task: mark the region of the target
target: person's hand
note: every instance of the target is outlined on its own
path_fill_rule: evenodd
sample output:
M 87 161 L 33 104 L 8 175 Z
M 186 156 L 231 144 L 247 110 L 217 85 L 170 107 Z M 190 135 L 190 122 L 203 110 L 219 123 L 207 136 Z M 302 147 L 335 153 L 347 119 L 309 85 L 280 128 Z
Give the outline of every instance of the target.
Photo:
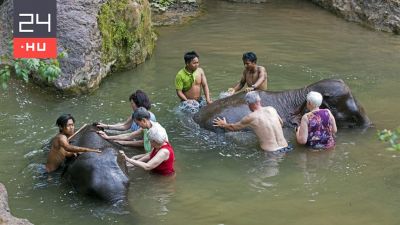
M 103 123 L 98 123 L 96 126 L 100 128 L 108 129 L 109 126 Z
M 211 99 L 207 101 L 207 104 L 211 104 L 213 101 Z
M 97 132 L 101 137 L 105 139 L 109 139 L 109 136 L 103 131 L 97 131 Z
M 227 124 L 225 117 L 222 118 L 222 119 L 218 117 L 214 119 L 213 122 L 213 126 L 223 127 L 226 123 Z
M 126 159 L 127 158 L 129 158 L 125 155 L 124 151 L 120 150 L 119 152 L 122 156 L 123 157 Z
M 235 89 L 233 88 L 228 88 L 228 91 L 227 92 L 231 95 L 233 95 L 235 93 Z
M 192 99 L 189 99 L 185 101 L 187 102 L 187 103 L 192 105 L 197 103 L 197 101 Z
M 94 149 L 96 150 L 94 152 L 98 153 L 102 153 L 102 151 L 98 149 Z
M 126 141 L 120 140 L 113 140 L 113 142 L 123 145 L 124 145 L 124 142 Z
M 141 155 L 137 155 L 132 157 L 131 158 L 131 159 L 136 160 L 140 159 L 142 156 Z
M 245 87 L 245 92 L 247 92 L 254 91 L 254 87 L 247 87 L 246 89 Z

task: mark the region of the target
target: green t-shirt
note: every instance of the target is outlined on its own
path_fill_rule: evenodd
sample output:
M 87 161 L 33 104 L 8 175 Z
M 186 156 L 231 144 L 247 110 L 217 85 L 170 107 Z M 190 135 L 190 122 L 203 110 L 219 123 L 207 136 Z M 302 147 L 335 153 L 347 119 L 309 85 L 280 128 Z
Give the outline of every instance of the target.
M 181 90 L 184 92 L 188 91 L 192 86 L 195 80 L 195 74 L 197 70 L 192 73 L 191 73 L 184 68 L 177 73 L 175 81 L 175 85 L 177 90 Z
M 144 148 L 146 152 L 147 153 L 151 151 L 152 150 L 151 148 L 151 144 L 149 138 L 149 134 L 148 136 L 149 130 L 147 129 L 143 129 L 143 134 Z

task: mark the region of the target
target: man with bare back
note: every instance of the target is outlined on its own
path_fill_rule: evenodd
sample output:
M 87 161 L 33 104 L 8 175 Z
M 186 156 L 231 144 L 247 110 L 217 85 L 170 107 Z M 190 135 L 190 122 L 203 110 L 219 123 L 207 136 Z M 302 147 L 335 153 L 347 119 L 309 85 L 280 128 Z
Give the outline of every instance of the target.
M 195 51 L 191 51 L 184 54 L 185 67 L 180 70 L 177 74 L 175 80 L 176 92 L 182 103 L 191 106 L 199 107 L 212 103 L 206 77 L 203 69 L 199 67 L 199 56 Z M 201 88 L 204 91 L 205 99 L 201 96 Z
M 275 109 L 271 106 L 263 107 L 261 105 L 261 100 L 259 95 L 256 91 L 251 91 L 246 94 L 245 99 L 251 111 L 251 113 L 246 116 L 236 123 L 231 124 L 227 122 L 225 118 L 217 118 L 213 120 L 214 126 L 222 127 L 231 131 L 240 130 L 248 127 L 252 128 L 254 132 L 258 138 L 260 145 L 262 149 L 269 152 L 273 152 L 284 153 L 292 150 L 292 147 L 288 145 L 287 141 L 285 139 L 282 128 L 282 120 Z
M 235 87 L 227 89 L 229 94 L 233 94 L 243 88 L 246 83 L 248 87 L 244 90 L 247 92 L 257 90 L 267 90 L 267 72 L 265 68 L 265 67 L 257 65 L 257 57 L 255 53 L 251 52 L 247 52 L 245 53 L 244 53 L 242 58 L 245 69 L 244 69 L 242 77 L 238 84 Z
M 75 153 L 88 152 L 94 152 L 101 153 L 101 151 L 97 149 L 93 149 L 71 145 L 69 143 L 69 139 L 74 133 L 74 124 L 75 120 L 71 114 L 63 114 L 57 119 L 56 124 L 59 128 L 59 133 L 53 138 L 50 153 L 49 151 L 46 167 L 47 172 L 51 172 L 57 170 L 63 163 L 66 158 L 75 156 Z

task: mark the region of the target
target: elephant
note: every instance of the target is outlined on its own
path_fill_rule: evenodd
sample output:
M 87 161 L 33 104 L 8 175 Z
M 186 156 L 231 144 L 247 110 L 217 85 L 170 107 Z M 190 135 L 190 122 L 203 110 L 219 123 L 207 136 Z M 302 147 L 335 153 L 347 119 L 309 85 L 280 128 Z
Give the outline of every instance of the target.
M 117 149 L 123 148 L 122 146 L 108 141 L 102 138 L 97 132 L 99 129 L 94 125 L 87 125 L 83 127 L 70 138 L 70 143 L 77 146 L 99 149 L 102 150 L 102 153 L 97 153 L 89 152 L 81 154 L 70 162 L 67 165 L 63 172 L 63 177 L 70 181 L 76 190 L 80 193 L 95 196 L 105 201 L 114 203 L 120 200 L 126 199 L 129 184 L 129 180 L 127 174 L 127 170 L 125 158 L 120 155 Z
M 323 94 L 323 101 L 321 107 L 330 109 L 334 117 L 339 128 L 369 127 L 371 123 L 365 112 L 364 108 L 359 104 L 352 94 L 349 87 L 340 79 L 325 79 L 299 89 L 282 91 L 258 91 L 261 98 L 261 102 L 262 106 L 271 106 L 275 108 L 282 119 L 284 127 L 294 127 L 299 126 L 302 115 L 307 111 L 306 106 L 306 95 L 311 91 L 315 91 Z M 210 104 L 200 109 L 197 113 L 193 115 L 193 120 L 203 128 L 217 133 L 223 130 L 213 126 L 213 119 L 217 117 L 225 117 L 228 123 L 233 123 L 238 122 L 246 115 L 251 113 L 244 99 L 245 92 L 241 92 L 231 96 L 217 100 Z

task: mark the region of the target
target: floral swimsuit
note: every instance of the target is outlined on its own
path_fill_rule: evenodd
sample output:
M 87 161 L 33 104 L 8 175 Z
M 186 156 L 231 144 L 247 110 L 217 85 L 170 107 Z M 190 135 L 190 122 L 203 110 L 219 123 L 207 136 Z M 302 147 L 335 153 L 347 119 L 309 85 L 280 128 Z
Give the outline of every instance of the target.
M 308 121 L 309 121 L 308 126 L 308 133 L 307 144 L 313 148 L 319 148 L 326 149 L 331 148 L 335 146 L 335 141 L 334 137 L 332 133 L 332 125 L 330 122 L 330 117 L 329 110 L 325 109 L 320 109 L 307 115 Z

